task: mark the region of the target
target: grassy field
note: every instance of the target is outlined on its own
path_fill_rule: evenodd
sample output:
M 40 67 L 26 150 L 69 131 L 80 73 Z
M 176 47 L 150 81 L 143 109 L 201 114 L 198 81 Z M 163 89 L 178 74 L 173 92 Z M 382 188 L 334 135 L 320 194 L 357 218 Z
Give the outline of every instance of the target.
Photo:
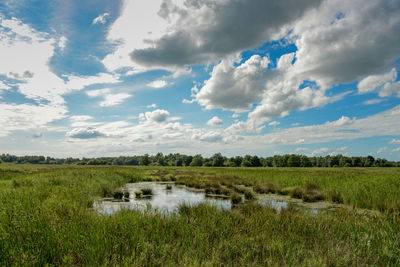
M 305 169 L 299 168 L 202 168 L 83 166 L 53 166 L 0 164 L 0 266 L 42 265 L 127 266 L 183 266 L 256 266 L 265 265 L 278 266 L 287 265 L 294 266 L 381 265 L 391 266 L 400 265 L 400 168 Z M 92 208 L 95 199 L 111 195 L 123 184 L 143 180 L 171 180 L 188 186 L 212 190 L 225 189 L 227 194 L 240 194 L 239 185 L 250 185 L 253 189 L 252 193 L 268 193 L 287 194 L 308 201 L 326 200 L 342 203 L 355 208 L 314 215 L 289 209 L 279 213 L 250 201 L 238 206 L 233 211 L 226 211 L 207 205 L 195 207 L 182 206 L 176 214 L 155 214 L 124 210 L 113 215 L 99 215 Z M 356 208 L 365 208 L 381 212 L 358 213 Z

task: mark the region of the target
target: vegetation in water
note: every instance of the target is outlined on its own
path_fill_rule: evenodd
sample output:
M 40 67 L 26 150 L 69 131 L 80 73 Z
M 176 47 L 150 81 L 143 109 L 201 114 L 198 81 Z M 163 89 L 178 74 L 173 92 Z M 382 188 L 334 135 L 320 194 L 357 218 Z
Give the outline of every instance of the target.
M 400 195 L 400 168 L 386 169 L 377 168 L 365 169 L 266 169 L 228 168 L 214 169 L 196 168 L 114 167 L 14 165 L 3 162 L 0 167 L 0 266 L 48 265 L 77 266 L 141 266 L 168 265 L 210 266 L 223 264 L 229 266 L 245 265 L 258 266 L 349 266 L 396 266 L 400 264 Z M 178 213 L 168 214 L 123 210 L 111 216 L 99 214 L 92 209 L 94 201 L 111 192 L 115 192 L 126 183 L 140 181 L 149 176 L 157 177 L 160 171 L 168 173 L 184 184 L 189 180 L 211 188 L 218 184 L 221 190 L 229 190 L 232 196 L 243 198 L 239 193 L 234 193 L 234 186 L 242 188 L 254 187 L 269 193 L 269 187 L 278 190 L 298 188 L 302 193 L 321 192 L 327 201 L 342 202 L 352 207 L 372 209 L 377 212 L 360 212 L 356 209 L 346 209 L 314 215 L 284 208 L 280 213 L 251 201 L 239 205 L 231 212 L 208 205 L 192 207 L 183 205 Z

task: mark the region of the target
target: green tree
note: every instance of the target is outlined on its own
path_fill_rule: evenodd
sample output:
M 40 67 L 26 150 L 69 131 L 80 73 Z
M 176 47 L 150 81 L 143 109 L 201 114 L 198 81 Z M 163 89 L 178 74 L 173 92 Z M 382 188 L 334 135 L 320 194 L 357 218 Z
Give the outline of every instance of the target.
M 195 155 L 192 160 L 190 164 L 190 166 L 202 166 L 203 164 L 203 160 L 202 156 L 198 154 L 199 155 Z
M 224 160 L 225 162 L 223 155 L 222 157 L 221 153 L 215 153 L 212 157 L 213 166 L 218 167 L 219 167 L 223 166 Z
M 290 167 L 300 167 L 301 160 L 299 156 L 292 154 L 294 155 L 290 155 L 287 161 L 287 165 Z
M 148 166 L 150 163 L 150 159 L 148 154 L 146 154 L 142 156 L 140 160 L 140 165 L 144 166 Z

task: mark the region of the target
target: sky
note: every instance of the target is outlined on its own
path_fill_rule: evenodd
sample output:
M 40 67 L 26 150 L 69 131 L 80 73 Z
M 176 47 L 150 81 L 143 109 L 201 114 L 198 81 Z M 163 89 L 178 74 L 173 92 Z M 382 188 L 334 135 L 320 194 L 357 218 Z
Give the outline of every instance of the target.
M 200 154 L 207 156 L 219 152 L 227 156 L 251 154 L 264 157 L 292 153 L 313 156 L 337 155 L 358 156 L 370 155 L 400 162 L 400 0 L 392 0 L 111 0 L 2 0 L 0 4 L 0 153 L 19 155 L 41 155 L 57 157 L 91 157 L 169 153 Z

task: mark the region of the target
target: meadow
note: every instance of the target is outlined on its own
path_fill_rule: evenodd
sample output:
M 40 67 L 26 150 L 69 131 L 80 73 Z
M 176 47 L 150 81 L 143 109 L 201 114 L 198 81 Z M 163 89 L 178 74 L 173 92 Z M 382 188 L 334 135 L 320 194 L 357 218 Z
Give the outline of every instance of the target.
M 380 265 L 391 266 L 400 265 L 400 168 L 217 168 L 195 167 L 118 167 L 114 166 L 32 165 L 0 164 L 0 266 L 38 265 L 91 266 L 216 266 L 261 266 L 323 266 L 352 265 L 363 266 Z M 106 196 L 111 196 L 128 182 L 157 181 L 170 181 L 209 192 L 237 196 L 249 199 L 245 203 L 237 205 L 232 211 L 222 210 L 206 204 L 193 207 L 182 205 L 177 213 L 172 214 L 123 210 L 112 215 L 101 215 L 93 209 L 94 202 Z M 287 208 L 278 213 L 251 200 L 259 194 L 282 194 L 310 202 L 323 200 L 342 204 L 348 208 L 316 215 Z M 242 186 L 253 189 L 241 190 Z M 371 212 L 358 212 L 364 209 Z

